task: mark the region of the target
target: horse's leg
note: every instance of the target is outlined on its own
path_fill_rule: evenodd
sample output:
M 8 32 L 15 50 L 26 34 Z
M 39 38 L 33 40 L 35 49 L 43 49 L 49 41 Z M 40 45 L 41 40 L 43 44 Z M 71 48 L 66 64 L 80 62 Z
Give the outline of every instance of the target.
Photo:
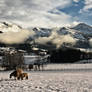
M 21 75 L 21 80 L 23 80 L 23 77 Z
M 16 77 L 13 78 L 16 80 Z
M 17 80 L 20 80 L 20 77 L 18 75 Z
M 42 63 L 41 67 L 42 65 L 42 70 L 44 70 L 44 65 Z
M 35 69 L 33 70 L 37 70 L 37 65 L 35 65 Z
M 38 64 L 38 69 L 40 72 L 40 64 Z
M 28 76 L 26 76 L 27 81 L 28 80 Z

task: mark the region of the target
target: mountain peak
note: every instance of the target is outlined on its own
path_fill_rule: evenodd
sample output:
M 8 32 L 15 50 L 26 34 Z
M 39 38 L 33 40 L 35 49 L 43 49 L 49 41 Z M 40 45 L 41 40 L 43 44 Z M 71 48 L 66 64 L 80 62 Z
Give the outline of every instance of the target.
M 18 32 L 23 28 L 18 25 L 13 23 L 5 22 L 0 22 L 0 31 L 5 32 Z
M 90 34 L 91 33 L 92 35 L 92 27 L 84 23 L 81 23 L 76 26 L 70 29 L 74 29 L 79 31 L 85 34 Z
M 92 27 L 84 23 L 80 23 L 76 26 L 79 27 L 77 26 L 81 27 L 85 27 L 83 26 L 87 27 L 91 27 L 92 29 Z

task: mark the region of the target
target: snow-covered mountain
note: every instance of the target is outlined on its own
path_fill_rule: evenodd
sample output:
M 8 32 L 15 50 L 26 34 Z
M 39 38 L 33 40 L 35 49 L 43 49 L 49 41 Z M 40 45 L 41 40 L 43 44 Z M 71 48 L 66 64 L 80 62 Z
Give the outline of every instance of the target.
M 33 30 L 36 34 L 36 36 L 42 37 L 46 37 L 50 36 L 51 32 L 51 29 L 47 28 L 33 28 Z
M 29 42 L 30 43 L 33 39 L 36 45 L 37 44 L 45 45 L 49 44 L 49 46 L 52 45 L 58 45 L 60 48 L 60 45 L 67 43 L 71 43 L 73 42 L 76 44 L 73 46 L 80 48 L 78 47 L 84 48 L 88 48 L 90 47 L 89 42 L 89 41 L 92 37 L 92 27 L 84 23 L 81 23 L 75 26 L 70 28 L 70 27 L 53 28 L 38 28 L 34 27 L 36 28 L 31 28 L 31 31 L 32 29 L 34 33 L 35 31 L 35 34 L 32 38 L 32 32 L 29 37 L 29 34 L 27 38 L 26 36 L 27 42 Z M 20 32 L 24 29 L 23 28 L 15 24 L 3 22 L 1 22 L 0 25 L 0 33 L 11 32 Z
M 30 31 L 19 26 L 19 25 L 12 23 L 5 22 L 1 22 L 0 25 L 0 43 L 9 44 L 18 44 L 23 43 L 31 36 L 32 37 L 35 33 L 32 31 Z
M 85 40 L 84 34 L 86 37 L 86 35 L 90 35 L 88 36 L 92 35 L 92 27 L 84 23 L 81 23 L 73 27 L 69 28 L 70 27 L 55 28 L 50 28 L 52 29 L 46 28 L 33 28 L 33 29 L 36 33 L 36 35 L 44 37 L 45 36 L 47 36 L 48 37 L 51 33 L 53 30 L 57 30 L 57 32 L 61 35 L 62 35 L 70 34 L 77 38 L 81 40 Z
M 40 38 L 38 37 L 42 38 L 40 37 L 44 38 L 42 37 L 49 37 L 49 39 L 51 35 L 54 31 L 57 32 L 58 35 L 60 36 L 64 36 L 69 35 L 74 39 L 76 39 L 76 43 L 75 47 L 78 46 L 78 47 L 89 48 L 90 47 L 89 44 L 89 40 L 92 36 L 92 27 L 84 23 L 81 23 L 75 26 L 70 28 L 71 27 L 68 27 L 54 28 L 49 29 L 45 28 L 33 28 L 33 29 L 36 33 L 36 37 Z

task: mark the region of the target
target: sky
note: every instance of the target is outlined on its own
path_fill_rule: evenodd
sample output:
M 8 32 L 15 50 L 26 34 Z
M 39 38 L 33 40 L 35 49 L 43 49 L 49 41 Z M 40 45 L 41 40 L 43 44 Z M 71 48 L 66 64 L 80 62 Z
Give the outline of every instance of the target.
M 25 28 L 36 27 L 57 27 L 68 26 L 75 25 L 81 22 L 83 22 L 87 24 L 92 25 L 92 0 L 0 0 L 0 21 L 3 22 L 1 21 L 6 21 L 10 22 L 15 23 Z

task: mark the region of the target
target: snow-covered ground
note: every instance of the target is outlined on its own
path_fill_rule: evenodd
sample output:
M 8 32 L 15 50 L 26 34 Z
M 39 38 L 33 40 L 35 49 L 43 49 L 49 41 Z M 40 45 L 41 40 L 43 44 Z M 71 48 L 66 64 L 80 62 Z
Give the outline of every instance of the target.
M 87 69 L 91 70 L 92 68 L 92 63 L 80 64 L 70 64 L 66 63 L 68 64 L 48 64 L 45 68 L 45 70 L 77 70 L 75 69 L 80 70 L 86 70 L 84 69 L 89 70 Z
M 8 71 L 0 72 L 0 92 L 92 92 L 92 64 L 65 64 L 67 65 L 63 64 L 61 65 L 55 64 L 49 64 L 51 65 L 47 65 L 47 68 L 46 66 L 45 71 L 24 71 L 28 73 L 29 77 L 29 79 L 27 80 L 17 80 L 9 79 L 9 74 L 13 71 Z M 49 70 L 54 70 L 52 71 Z M 55 67 L 55 71 L 54 69 Z M 59 68 L 59 72 L 58 70 Z M 73 70 L 74 68 L 74 72 Z

